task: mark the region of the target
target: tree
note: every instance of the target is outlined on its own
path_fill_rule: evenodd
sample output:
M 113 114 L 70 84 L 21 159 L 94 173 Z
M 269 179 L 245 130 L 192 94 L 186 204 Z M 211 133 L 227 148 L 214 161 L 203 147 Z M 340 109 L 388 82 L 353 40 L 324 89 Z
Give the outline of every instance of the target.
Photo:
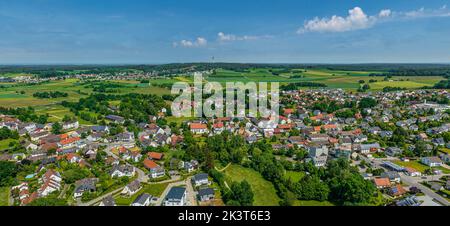
M 330 189 L 330 199 L 335 202 L 340 203 L 343 205 L 357 205 L 366 204 L 371 202 L 373 197 L 376 190 L 375 186 L 371 182 L 366 180 L 361 176 L 356 168 L 351 166 L 347 160 L 343 159 L 339 159 L 330 162 L 328 166 L 327 173 L 327 177 L 328 185 Z
M 61 124 L 57 122 L 55 122 L 52 126 L 52 133 L 55 134 L 61 134 L 62 128 Z
M 254 198 L 254 194 L 249 183 L 245 180 L 239 183 L 237 182 L 233 182 L 230 188 L 230 192 L 228 193 L 227 202 L 228 205 L 235 205 L 239 204 L 239 206 L 252 206 L 253 204 Z
M 375 107 L 377 105 L 377 101 L 376 100 L 372 98 L 366 97 L 367 98 L 362 98 L 360 102 L 359 103 L 359 107 L 360 109 L 369 108 Z
M 299 182 L 294 185 L 294 191 L 297 196 L 298 199 L 303 200 L 314 200 L 323 201 L 327 199 L 330 191 L 326 183 L 322 182 L 319 178 L 319 177 L 314 175 L 312 176 L 308 175 L 304 177 L 299 181 Z
M 4 161 L 0 161 L 0 187 L 7 186 L 9 186 L 13 184 L 16 176 L 17 174 L 17 167 L 15 163 Z

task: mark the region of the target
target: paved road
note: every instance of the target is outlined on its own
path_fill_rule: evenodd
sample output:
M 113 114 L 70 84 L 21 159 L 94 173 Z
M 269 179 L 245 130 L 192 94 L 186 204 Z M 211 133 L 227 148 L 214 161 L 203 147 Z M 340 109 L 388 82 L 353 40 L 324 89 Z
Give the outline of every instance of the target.
M 67 190 L 69 187 L 69 185 L 67 184 L 65 184 L 62 190 L 58 196 L 58 198 L 65 198 L 65 194 Z
M 422 192 L 428 196 L 429 196 L 438 202 L 446 206 L 450 206 L 450 202 L 429 188 L 421 184 L 421 182 L 434 180 L 434 176 L 428 176 L 427 179 L 422 179 L 422 177 L 410 177 L 403 173 L 399 173 L 402 181 L 406 184 L 410 186 L 413 186 L 419 188 Z M 369 163 L 372 163 L 373 167 L 378 167 L 383 168 L 386 170 L 390 170 L 383 165 L 383 161 L 390 160 L 397 160 L 394 158 L 376 159 L 376 158 L 371 160 L 366 157 L 362 156 L 360 157 Z M 445 176 L 450 174 L 441 174 L 443 175 L 438 175 L 441 176 Z

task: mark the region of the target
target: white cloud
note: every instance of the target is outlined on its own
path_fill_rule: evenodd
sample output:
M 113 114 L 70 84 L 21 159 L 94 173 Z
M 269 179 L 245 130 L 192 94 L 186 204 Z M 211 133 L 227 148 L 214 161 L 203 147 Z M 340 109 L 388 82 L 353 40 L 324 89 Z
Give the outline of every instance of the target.
M 444 5 L 438 9 L 426 9 L 423 7 L 417 10 L 410 11 L 406 12 L 399 12 L 395 15 L 399 18 L 404 18 L 408 19 L 421 18 L 441 17 L 448 17 L 450 16 L 450 12 L 447 8 L 447 5 Z
M 423 7 L 419 9 L 405 12 L 397 12 L 390 9 L 382 9 L 377 15 L 369 16 L 359 7 L 355 7 L 348 11 L 348 16 L 344 17 L 335 15 L 330 18 L 319 18 L 317 17 L 304 23 L 304 26 L 296 32 L 300 34 L 308 32 L 343 32 L 355 30 L 366 29 L 371 27 L 380 22 L 396 20 L 421 18 L 440 17 L 450 17 L 450 12 L 445 4 L 438 9 L 426 9 Z
M 363 29 L 371 27 L 374 23 L 375 18 L 367 16 L 364 12 L 360 7 L 355 7 L 347 12 L 350 14 L 345 18 L 340 16 L 335 15 L 330 18 L 319 18 L 317 17 L 312 20 L 306 21 L 303 28 L 299 28 L 298 33 L 313 32 L 342 32 L 354 30 Z
M 392 11 L 389 9 L 384 9 L 383 11 L 382 9 L 378 15 L 380 18 L 389 17 L 392 15 Z
M 233 34 L 226 34 L 223 32 L 219 32 L 217 36 L 218 36 L 218 40 L 221 42 L 234 41 L 241 41 L 256 40 L 264 38 L 268 38 L 271 37 L 267 35 L 263 36 L 250 36 L 246 35 L 242 36 L 237 36 Z
M 202 47 L 207 45 L 207 43 L 208 43 L 206 39 L 202 37 L 198 37 L 197 39 L 193 41 L 189 40 L 182 40 L 179 42 L 175 42 L 173 43 L 173 47 L 179 47 L 177 46 L 188 48 Z

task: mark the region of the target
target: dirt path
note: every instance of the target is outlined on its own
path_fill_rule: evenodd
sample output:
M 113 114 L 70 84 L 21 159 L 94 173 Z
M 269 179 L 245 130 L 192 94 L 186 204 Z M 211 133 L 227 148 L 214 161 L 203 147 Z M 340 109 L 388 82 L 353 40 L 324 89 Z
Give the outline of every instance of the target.
M 231 163 L 228 164 L 228 165 L 221 169 L 219 170 L 216 166 L 215 168 L 217 171 L 222 172 L 226 170 L 227 168 L 231 166 Z

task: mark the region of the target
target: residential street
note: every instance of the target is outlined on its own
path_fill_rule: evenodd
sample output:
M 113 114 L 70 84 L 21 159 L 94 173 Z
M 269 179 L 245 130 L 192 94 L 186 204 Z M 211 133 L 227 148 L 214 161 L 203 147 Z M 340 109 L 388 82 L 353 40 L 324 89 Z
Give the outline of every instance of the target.
M 408 176 L 403 173 L 399 173 L 401 178 L 402 182 L 408 185 L 409 186 L 413 186 L 418 188 L 425 194 L 431 197 L 440 203 L 446 206 L 450 206 L 450 202 L 448 201 L 443 197 L 439 195 L 429 188 L 421 184 L 420 183 L 420 182 L 433 180 L 433 176 L 428 176 L 427 179 L 423 179 L 420 177 L 412 177 Z M 362 156 L 360 157 L 369 163 L 372 163 L 374 167 L 378 167 L 382 168 L 386 170 L 390 170 L 383 165 L 383 161 L 392 160 L 395 158 L 373 159 L 371 160 L 366 157 Z M 450 174 L 442 174 L 438 176 L 446 176 L 450 175 Z

